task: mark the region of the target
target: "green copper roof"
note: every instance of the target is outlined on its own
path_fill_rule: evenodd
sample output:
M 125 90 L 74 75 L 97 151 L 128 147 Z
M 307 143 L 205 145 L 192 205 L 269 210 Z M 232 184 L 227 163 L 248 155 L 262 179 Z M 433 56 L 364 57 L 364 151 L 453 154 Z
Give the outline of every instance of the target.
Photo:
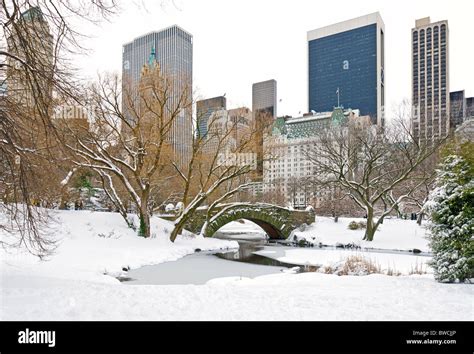
M 337 125 L 345 125 L 348 119 L 347 110 L 345 115 L 342 107 L 336 107 L 331 114 L 319 114 L 293 118 L 278 117 L 275 121 L 272 128 L 272 135 L 286 135 L 288 139 L 310 138 L 311 137 L 317 136 L 320 130 L 326 127 L 330 124 Z
M 151 49 L 151 52 L 149 56 L 148 63 L 148 64 L 150 67 L 155 65 L 156 61 L 156 54 L 155 45 L 153 45 Z
M 317 136 L 318 132 L 328 124 L 329 119 L 327 118 L 325 119 L 309 120 L 291 124 L 288 127 L 288 133 L 287 135 L 289 139 L 309 138 L 312 137 Z
M 340 107 L 336 107 L 333 111 L 331 116 L 331 120 L 333 125 L 341 125 L 345 123 L 347 119 L 344 114 L 343 109 Z
M 283 135 L 287 133 L 285 119 L 282 117 L 278 117 L 274 122 L 272 132 L 273 135 Z
M 21 14 L 21 18 L 25 20 L 30 21 L 37 19 L 42 21 L 44 20 L 42 11 L 41 10 L 39 7 L 35 6 L 36 7 L 32 7 L 25 11 Z

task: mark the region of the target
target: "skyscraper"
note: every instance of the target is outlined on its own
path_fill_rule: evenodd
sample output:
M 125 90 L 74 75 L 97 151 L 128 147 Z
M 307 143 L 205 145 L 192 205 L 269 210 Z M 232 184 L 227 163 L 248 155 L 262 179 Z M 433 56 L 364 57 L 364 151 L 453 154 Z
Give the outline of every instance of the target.
M 446 136 L 449 132 L 450 124 L 449 63 L 449 42 L 448 21 L 442 21 L 431 23 L 430 17 L 416 20 L 415 26 L 412 30 L 412 130 L 414 137 L 417 141 L 428 141 Z
M 236 151 L 242 149 L 243 151 L 250 137 L 252 114 L 250 109 L 246 107 L 240 107 L 235 109 L 225 110 L 227 109 L 214 110 L 210 115 L 209 125 L 207 127 L 206 142 L 204 146 L 204 150 L 206 153 L 213 154 L 217 153 L 224 154 Z
M 208 121 L 213 112 L 221 110 L 226 110 L 226 98 L 223 96 L 219 96 L 217 97 L 211 98 L 197 101 L 196 104 L 197 128 L 197 133 L 199 137 L 204 137 L 207 133 Z
M 252 105 L 253 117 L 256 131 L 255 134 L 255 149 L 257 164 L 257 169 L 256 178 L 259 179 L 263 178 L 263 161 L 264 155 L 263 151 L 264 129 L 272 124 L 277 115 L 277 83 L 275 79 L 265 81 L 252 84 Z
M 260 112 L 264 111 L 271 115 L 275 119 L 277 115 L 277 83 L 275 79 L 265 81 L 252 84 L 252 110 L 255 116 Z
M 384 125 L 384 119 L 383 114 L 385 97 L 384 66 L 384 46 L 385 28 L 381 15 L 377 12 L 363 16 L 317 29 L 307 32 L 308 50 L 308 111 L 324 112 L 333 110 L 337 106 L 341 106 L 347 109 L 351 108 L 360 110 L 361 115 L 370 115 L 373 124 Z
M 122 78 L 124 83 L 135 85 L 139 82 L 143 65 L 147 63 L 151 52 L 160 66 L 163 75 L 174 80 L 173 91 L 170 96 L 171 100 L 170 105 L 175 106 L 184 95 L 190 100 L 192 97 L 192 75 L 193 53 L 193 38 L 191 34 L 182 29 L 177 24 L 159 31 L 149 33 L 137 38 L 123 46 L 123 57 Z M 192 110 L 190 106 L 188 109 L 183 110 L 182 114 L 173 123 L 170 139 L 175 152 L 178 154 L 180 161 L 185 163 L 189 159 L 192 149 L 192 136 L 193 132 L 192 117 Z

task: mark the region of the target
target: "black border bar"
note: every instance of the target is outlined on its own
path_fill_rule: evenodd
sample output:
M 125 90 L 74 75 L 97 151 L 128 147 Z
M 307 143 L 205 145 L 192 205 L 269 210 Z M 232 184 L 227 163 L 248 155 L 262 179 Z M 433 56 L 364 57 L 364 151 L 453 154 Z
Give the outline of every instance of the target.
M 395 352 L 412 353 L 432 352 L 437 353 L 472 353 L 474 348 L 472 336 L 472 322 L 0 322 L 0 354 L 24 352 L 103 352 L 202 352 L 306 352 L 336 352 L 391 353 Z M 19 333 L 27 329 L 31 331 L 55 331 L 55 347 L 50 347 L 46 344 L 18 344 Z M 408 344 L 407 340 L 417 340 L 421 344 Z M 446 341 L 441 344 L 437 341 Z

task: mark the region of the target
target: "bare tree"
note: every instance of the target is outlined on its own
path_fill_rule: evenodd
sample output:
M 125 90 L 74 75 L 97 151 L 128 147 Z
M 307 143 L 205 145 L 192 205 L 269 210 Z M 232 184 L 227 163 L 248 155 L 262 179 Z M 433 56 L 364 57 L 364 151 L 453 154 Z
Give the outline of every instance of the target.
M 255 143 L 255 130 L 250 126 L 245 127 L 241 120 L 233 119 L 225 114 L 226 116 L 212 115 L 208 123 L 207 134 L 203 137 L 198 134 L 194 137 L 191 160 L 189 164 L 184 168 L 173 162 L 173 164 L 182 181 L 184 193 L 181 202 L 183 206 L 182 210 L 175 222 L 175 227 L 170 238 L 172 242 L 181 233 L 184 225 L 198 208 L 214 199 L 207 208 L 207 222 L 215 208 L 232 196 L 248 187 L 252 186 L 253 182 L 243 180 L 242 177 L 250 174 L 256 167 L 256 159 L 252 149 Z M 206 222 L 201 232 L 205 232 Z
M 339 221 L 338 220 L 339 216 L 345 215 L 353 204 L 352 200 L 347 196 L 347 193 L 335 184 L 321 185 L 310 180 L 309 182 L 312 187 L 320 193 L 316 196 L 314 202 L 316 211 L 321 214 L 333 217 L 335 222 Z
M 438 153 L 435 153 L 422 162 L 413 173 L 416 176 L 422 176 L 422 184 L 409 196 L 408 196 L 404 202 L 404 206 L 409 208 L 410 212 L 414 210 L 417 214 L 417 220 L 418 225 L 421 225 L 425 214 L 423 207 L 428 200 L 430 192 L 434 188 L 436 175 L 436 169 L 439 159 Z M 395 189 L 394 193 L 395 195 L 402 194 L 410 184 L 416 183 L 417 178 L 410 178 Z M 400 216 L 401 211 L 397 210 Z
M 286 199 L 286 198 L 282 190 L 282 184 L 284 183 L 280 183 L 274 182 L 264 193 L 261 201 L 265 203 L 277 205 L 285 207 L 287 206 Z
M 310 150 L 309 157 L 316 168 L 314 179 L 315 183 L 321 186 L 333 185 L 344 191 L 359 207 L 365 211 L 367 219 L 367 226 L 364 240 L 372 241 L 379 225 L 383 222 L 384 218 L 395 210 L 405 200 L 411 197 L 432 175 L 423 171 L 415 173 L 422 163 L 436 151 L 442 140 L 431 144 L 419 145 L 410 133 L 408 119 L 396 119 L 391 126 L 383 129 L 373 126 L 357 127 L 349 123 L 342 125 L 331 125 L 321 130 L 314 148 Z M 405 188 L 401 191 L 396 189 L 403 184 Z
M 50 148 L 58 149 L 59 139 L 51 119 L 55 97 L 76 97 L 76 81 L 70 60 L 72 55 L 84 52 L 77 26 L 80 22 L 96 23 L 114 13 L 116 9 L 115 0 L 98 0 L 90 3 L 61 0 L 54 1 L 42 0 L 5 0 L 0 3 L 0 20 L 2 24 L 0 31 L 0 158 L 2 162 L 0 169 L 0 189 L 2 200 L 1 208 L 9 215 L 9 222 L 0 224 L 0 228 L 20 231 L 20 237 L 14 245 L 23 244 L 33 253 L 43 257 L 51 249 L 52 243 L 40 229 L 46 219 L 34 205 L 45 196 L 39 196 L 41 186 L 34 174 L 41 170 L 38 166 L 45 166 L 44 170 L 48 170 L 47 164 L 55 159 Z
M 77 144 L 67 146 L 76 155 L 74 162 L 77 166 L 89 168 L 97 172 L 103 183 L 105 191 L 128 223 L 126 204 L 118 193 L 119 188 L 126 193 L 136 210 L 140 220 L 139 234 L 145 237 L 150 237 L 150 217 L 154 206 L 152 202 L 151 194 L 153 190 L 159 189 L 162 176 L 166 168 L 179 157 L 172 147 L 172 126 L 192 104 L 187 87 L 180 91 L 177 97 L 175 87 L 176 81 L 172 76 L 162 71 L 158 63 L 144 66 L 141 78 L 137 85 L 127 81 L 123 86 L 117 76 L 106 76 L 91 88 L 91 102 L 95 109 L 92 126 L 82 137 L 77 135 Z

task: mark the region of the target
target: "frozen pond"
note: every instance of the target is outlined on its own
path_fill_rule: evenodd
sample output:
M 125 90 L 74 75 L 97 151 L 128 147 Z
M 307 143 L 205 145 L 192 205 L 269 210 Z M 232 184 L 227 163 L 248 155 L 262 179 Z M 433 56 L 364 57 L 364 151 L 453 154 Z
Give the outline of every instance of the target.
M 146 266 L 136 269 L 127 272 L 127 279 L 124 284 L 132 285 L 153 284 L 157 285 L 174 284 L 204 284 L 208 281 L 215 278 L 240 276 L 253 278 L 262 275 L 277 273 L 287 269 L 292 266 L 264 256 L 252 254 L 256 251 L 260 251 L 267 252 L 267 248 L 279 248 L 282 246 L 263 246 L 263 241 L 257 241 L 239 240 L 240 249 L 236 250 L 230 250 L 224 253 L 210 252 L 201 252 L 192 254 L 175 261 L 150 266 Z
M 292 267 L 301 266 L 301 271 L 305 271 L 305 265 L 313 265 L 335 261 L 354 253 L 361 254 L 372 259 L 383 268 L 395 268 L 405 274 L 416 264 L 424 264 L 428 259 L 428 254 L 421 254 L 415 255 L 406 251 L 396 251 L 371 249 L 361 250 L 341 250 L 333 246 L 302 248 L 293 245 L 273 242 L 269 243 L 264 232 L 250 229 L 252 226 L 234 223 L 229 229 L 220 230 L 214 237 L 239 241 L 239 249 L 224 251 L 199 252 L 184 257 L 176 261 L 167 262 L 156 265 L 146 266 L 128 271 L 125 278 L 120 279 L 124 284 L 133 285 L 153 284 L 158 285 L 181 284 L 203 284 L 212 279 L 226 277 L 241 277 L 252 278 L 263 275 L 278 273 L 285 271 Z

